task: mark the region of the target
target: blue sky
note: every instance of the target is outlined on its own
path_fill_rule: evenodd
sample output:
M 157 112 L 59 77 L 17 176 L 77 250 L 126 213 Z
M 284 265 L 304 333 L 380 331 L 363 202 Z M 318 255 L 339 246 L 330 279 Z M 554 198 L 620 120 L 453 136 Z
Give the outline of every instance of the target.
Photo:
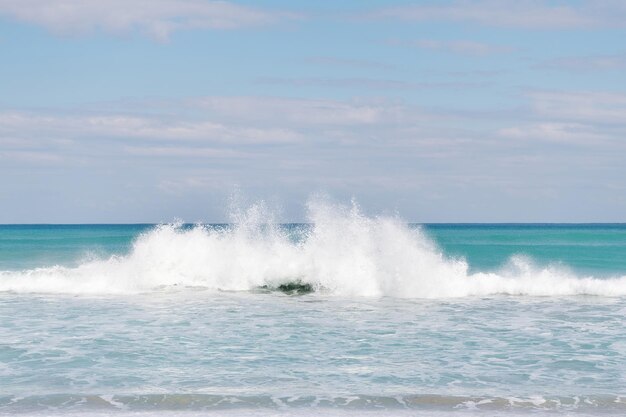
M 304 221 L 306 199 L 322 192 L 342 202 L 355 198 L 368 213 L 397 213 L 412 222 L 626 222 L 626 2 L 615 0 L 580 1 L 504 0 L 296 2 L 292 1 L 120 0 L 0 0 L 0 223 L 159 222 L 180 218 L 190 221 L 226 221 L 229 196 L 238 188 L 250 201 L 261 199 L 281 208 L 283 221 Z

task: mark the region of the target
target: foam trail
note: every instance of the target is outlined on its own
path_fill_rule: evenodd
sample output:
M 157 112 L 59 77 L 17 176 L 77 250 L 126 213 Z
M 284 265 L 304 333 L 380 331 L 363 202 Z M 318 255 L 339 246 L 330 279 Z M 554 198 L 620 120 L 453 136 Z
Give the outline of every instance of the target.
M 355 205 L 346 207 L 313 200 L 309 205 L 309 219 L 313 226 L 296 240 L 283 229 L 274 225 L 273 219 L 262 206 L 256 205 L 239 215 L 235 226 L 221 230 L 200 226 L 188 230 L 178 225 L 161 225 L 137 238 L 129 255 L 85 262 L 74 268 L 59 266 L 20 271 L 0 271 L 0 291 L 35 293 L 100 294 L 128 294 L 148 292 L 173 286 L 198 287 L 214 290 L 239 291 L 251 290 L 263 286 L 275 287 L 289 282 L 300 281 L 327 293 L 343 296 L 387 296 L 407 298 L 438 298 L 506 294 L 544 296 L 588 294 L 606 296 L 626 296 L 626 276 L 607 279 L 579 276 L 553 268 L 534 268 L 532 263 L 521 258 L 512 260 L 515 267 L 506 272 L 468 274 L 468 264 L 462 259 L 449 259 L 418 229 L 410 228 L 398 218 L 364 216 Z

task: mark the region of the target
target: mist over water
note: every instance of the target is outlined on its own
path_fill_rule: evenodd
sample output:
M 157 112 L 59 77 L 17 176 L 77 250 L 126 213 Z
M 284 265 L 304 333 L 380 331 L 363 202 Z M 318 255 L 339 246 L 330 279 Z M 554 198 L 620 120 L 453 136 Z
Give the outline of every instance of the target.
M 626 296 L 626 276 L 598 277 L 576 273 L 563 265 L 536 266 L 531 258 L 522 255 L 514 256 L 496 271 L 470 271 L 467 261 L 461 257 L 452 257 L 446 254 L 428 237 L 423 228 L 411 227 L 398 217 L 369 217 L 363 214 L 356 203 L 346 206 L 318 199 L 310 201 L 308 207 L 308 225 L 279 225 L 273 212 L 260 203 L 245 209 L 233 209 L 231 225 L 223 226 L 198 225 L 190 228 L 179 224 L 160 225 L 140 234 L 128 253 L 82 261 L 76 267 L 58 266 L 0 272 L 0 290 L 22 293 L 96 294 L 130 294 L 183 289 L 201 289 L 215 291 L 252 291 L 303 285 L 321 294 L 346 297 L 357 296 L 369 297 L 436 298 L 495 295 L 500 294 L 542 296 L 590 295 L 607 296 Z

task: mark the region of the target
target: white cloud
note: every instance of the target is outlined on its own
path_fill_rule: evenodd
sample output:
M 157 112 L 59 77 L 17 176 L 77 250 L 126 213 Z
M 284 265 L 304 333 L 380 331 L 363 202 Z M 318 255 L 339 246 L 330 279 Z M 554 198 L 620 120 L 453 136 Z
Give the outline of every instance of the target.
M 152 146 L 125 146 L 124 150 L 129 153 L 135 155 L 153 157 L 165 157 L 169 158 L 174 157 L 197 158 L 235 158 L 248 157 L 253 156 L 249 153 L 236 151 L 230 149 L 226 149 L 202 147 L 198 148 L 194 147 L 168 146 L 166 147 L 162 146 L 158 147 Z
M 257 79 L 257 82 L 261 84 L 278 85 L 287 85 L 297 87 L 307 87 L 342 88 L 377 90 L 410 90 L 433 89 L 454 89 L 481 88 L 485 86 L 485 83 L 479 82 L 416 82 L 384 79 L 362 78 L 320 78 L 316 77 L 300 78 L 287 78 L 265 77 Z
M 279 145 L 294 151 L 363 147 L 382 149 L 390 155 L 397 156 L 418 151 L 422 157 L 443 158 L 464 153 L 466 149 L 486 147 L 493 149 L 503 146 L 498 139 L 508 138 L 507 144 L 517 143 L 521 146 L 533 146 L 529 141 L 548 141 L 559 143 L 615 144 L 626 130 L 626 93 L 536 91 L 529 93 L 530 105 L 526 113 L 493 113 L 436 112 L 388 100 L 334 100 L 244 96 L 234 97 L 212 96 L 152 103 L 150 115 L 136 113 L 149 104 L 141 102 L 130 104 L 131 108 L 117 114 L 102 112 L 77 112 L 55 113 L 15 111 L 0 113 L 0 151 L 57 152 L 66 155 L 83 150 L 86 154 L 111 151 L 147 157 L 198 158 L 234 158 L 253 157 L 254 153 Z
M 346 67 L 366 69 L 391 70 L 395 70 L 395 66 L 386 63 L 370 60 L 347 58 L 342 58 L 326 56 L 319 56 L 315 57 L 311 57 L 303 61 L 309 64 L 328 66 Z
M 516 140 L 539 140 L 560 143 L 588 145 L 596 145 L 601 141 L 611 140 L 611 136 L 606 135 L 599 132 L 592 126 L 576 123 L 547 123 L 537 123 L 521 126 L 499 129 L 498 134 L 503 137 Z
M 482 112 L 425 111 L 417 106 L 386 100 L 314 100 L 274 97 L 205 97 L 157 102 L 116 103 L 117 114 L 92 108 L 60 111 L 0 112 L 0 174 L 13 180 L 1 184 L 8 201 L 14 201 L 27 187 L 38 187 L 63 201 L 79 200 L 95 206 L 88 216 L 105 216 L 106 203 L 119 198 L 119 207 L 128 207 L 129 199 L 136 201 L 136 221 L 167 220 L 174 215 L 201 219 L 202 205 L 216 209 L 216 200 L 235 183 L 257 195 L 298 196 L 316 190 L 356 196 L 367 204 L 390 206 L 406 200 L 405 210 L 416 220 L 424 220 L 419 211 L 424 207 L 431 220 L 445 221 L 458 214 L 453 208 L 470 201 L 478 207 L 477 216 L 457 220 L 484 221 L 491 216 L 509 213 L 495 220 L 546 220 L 541 211 L 528 216 L 518 210 L 530 198 L 537 198 L 547 187 L 556 191 L 555 200 L 561 201 L 570 189 L 573 195 L 598 183 L 619 185 L 624 176 L 625 126 L 610 109 L 621 110 L 626 104 L 620 94 L 537 92 L 530 96 L 533 106 L 515 113 L 495 110 Z M 3 211 L 5 220 L 24 217 L 22 206 Z M 574 120 L 581 115 L 573 112 L 587 100 L 593 104 L 583 120 Z M 66 204 L 54 221 L 67 221 L 74 206 Z M 42 220 L 51 221 L 48 211 L 39 214 Z M 164 192 L 175 194 L 176 199 L 164 198 Z M 49 205 L 44 198 L 36 207 Z M 146 208 L 162 208 L 151 214 Z M 569 145 L 584 145 L 584 151 Z M 162 207 L 170 203 L 172 212 Z M 622 205 L 614 213 L 623 213 Z M 607 108 L 597 107 L 607 101 Z M 131 221 L 123 216 L 116 220 Z
M 561 120 L 577 122 L 583 121 L 600 124 L 626 125 L 626 93 L 590 92 L 537 91 L 529 94 L 532 109 L 537 116 L 554 120 Z
M 200 175 L 181 177 L 170 179 L 164 179 L 159 182 L 157 186 L 162 191 L 173 194 L 183 194 L 187 192 L 205 192 L 210 190 L 224 192 L 224 188 L 229 189 L 237 182 L 221 171 L 215 170 L 206 170 Z
M 179 30 L 198 29 L 231 29 L 269 25 L 281 20 L 297 17 L 292 13 L 266 10 L 239 5 L 225 1 L 194 0 L 20 0 L 0 0 L 0 14 L 25 22 L 38 25 L 58 34 L 84 34 L 102 30 L 108 33 L 125 34 L 137 31 L 159 40 L 167 40 L 171 33 Z
M 0 111 L 0 152 L 5 152 L 4 159 L 9 158 L 8 152 L 25 157 L 30 151 L 30 163 L 37 164 L 36 152 L 53 156 L 67 165 L 96 165 L 108 160 L 117 160 L 168 161 L 192 166 L 204 163 L 239 163 L 244 160 L 251 164 L 260 159 L 266 159 L 273 169 L 297 170 L 292 166 L 282 166 L 284 160 L 295 160 L 299 166 L 313 154 L 312 165 L 318 166 L 336 158 L 336 154 L 353 155 L 348 149 L 394 155 L 404 155 L 421 148 L 420 158 L 432 156 L 433 152 L 445 154 L 453 151 L 460 141 L 454 138 L 437 138 L 443 133 L 431 124 L 445 122 L 446 115 L 425 113 L 420 108 L 383 100 L 319 100 L 273 97 L 205 97 L 149 103 L 145 102 L 126 103 L 126 111 L 117 109 L 117 114 L 101 110 L 67 110 L 63 112 Z M 139 113 L 148 106 L 150 114 Z
M 42 164 L 55 163 L 59 163 L 63 162 L 63 157 L 56 152 L 44 151 L 35 151 L 13 150 L 8 150 L 4 151 L 0 150 L 0 160 L 11 161 L 16 161 L 26 163 Z
M 284 78 L 278 77 L 262 77 L 257 79 L 258 84 L 279 85 L 286 85 L 298 87 L 307 87 L 312 86 L 316 87 L 339 88 L 362 88 L 380 90 L 391 90 L 406 89 L 421 88 L 421 84 L 397 80 L 366 78 L 333 78 L 305 77 Z
M 419 39 L 421 40 L 409 41 L 390 41 L 391 44 L 400 45 L 411 46 L 424 49 L 436 50 L 472 56 L 485 56 L 494 54 L 512 52 L 514 48 L 506 46 L 489 44 L 485 43 L 467 40 L 461 40 L 445 41 L 429 39 Z
M 137 138 L 149 140 L 164 140 L 214 142 L 234 145 L 249 144 L 269 144 L 292 143 L 302 140 L 302 136 L 294 131 L 282 128 L 264 128 L 231 126 L 207 120 L 191 121 L 181 118 L 177 120 L 120 115 L 107 115 L 85 116 L 75 115 L 65 116 L 45 115 L 15 112 L 0 113 L 0 133 L 15 135 L 25 131 L 36 131 L 52 138 L 82 137 Z
M 367 17 L 376 18 L 388 18 L 412 21 L 447 21 L 466 22 L 489 26 L 538 29 L 564 29 L 587 28 L 622 27 L 626 26 L 626 3 L 619 0 L 587 0 L 577 4 L 556 4 L 547 0 L 457 0 L 450 3 L 423 5 L 416 5 L 384 8 L 370 13 Z
M 207 97 L 189 100 L 188 105 L 200 108 L 219 117 L 262 124 L 269 123 L 291 126 L 309 127 L 332 126 L 353 126 L 395 123 L 408 117 L 422 119 L 427 116 L 414 110 L 409 111 L 406 106 L 391 102 L 360 101 L 356 100 L 350 101 L 303 99 L 272 97 L 259 97 L 242 96 L 238 97 Z
M 564 144 L 572 144 L 593 146 L 597 149 L 612 149 L 612 152 L 622 152 L 626 144 L 624 140 L 626 136 L 626 94 L 620 93 L 592 92 L 537 91 L 529 94 L 530 104 L 530 117 L 539 120 L 511 127 L 502 128 L 497 131 L 498 136 L 517 141 L 531 141 L 535 140 Z
M 537 68 L 546 69 L 552 69 L 569 71 L 574 72 L 589 72 L 598 71 L 621 70 L 626 69 L 626 55 L 597 55 L 599 56 L 575 57 L 566 57 L 554 59 L 541 63 Z

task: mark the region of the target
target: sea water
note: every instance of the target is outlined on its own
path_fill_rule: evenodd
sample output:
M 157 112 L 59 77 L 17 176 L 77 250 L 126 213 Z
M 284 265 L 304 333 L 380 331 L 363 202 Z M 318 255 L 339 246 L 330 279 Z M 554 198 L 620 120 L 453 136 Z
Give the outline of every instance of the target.
M 40 225 L 0 226 L 0 414 L 41 415 L 411 415 L 626 414 L 626 225 L 410 225 L 396 217 L 366 217 L 357 208 L 314 202 L 306 224 L 280 224 L 260 206 L 253 206 L 224 225 Z

